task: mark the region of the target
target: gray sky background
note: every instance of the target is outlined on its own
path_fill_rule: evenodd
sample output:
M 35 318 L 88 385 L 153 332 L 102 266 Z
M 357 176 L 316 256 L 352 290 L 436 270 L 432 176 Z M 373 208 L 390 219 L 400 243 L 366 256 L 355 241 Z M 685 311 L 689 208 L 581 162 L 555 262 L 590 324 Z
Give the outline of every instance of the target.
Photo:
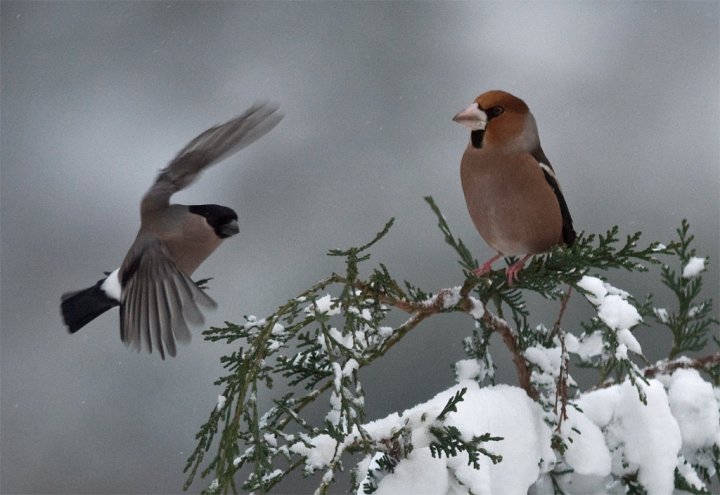
M 430 290 L 462 284 L 460 269 L 422 198 L 433 194 L 455 232 L 482 259 L 492 254 L 474 229 L 466 211 L 459 180 L 459 162 L 469 134 L 450 118 L 485 89 L 506 89 L 527 101 L 537 119 L 543 147 L 558 173 L 578 231 L 601 232 L 617 223 L 624 234 L 644 230 L 646 240 L 669 241 L 682 218 L 690 218 L 699 253 L 715 262 L 707 276 L 706 296 L 718 296 L 720 157 L 719 2 L 416 2 L 258 2 L 254 3 L 134 2 L 3 2 L 1 14 L 2 180 L 1 491 L 5 493 L 177 493 L 184 480 L 182 469 L 218 392 L 211 384 L 221 371 L 218 359 L 227 349 L 196 337 L 173 361 L 128 351 L 119 340 L 117 310 L 74 335 L 66 334 L 57 307 L 62 292 L 87 286 L 120 263 L 138 228 L 138 201 L 167 161 L 196 134 L 241 112 L 256 99 L 276 100 L 287 117 L 270 135 L 207 172 L 198 183 L 174 198 L 180 203 L 220 203 L 238 210 L 242 233 L 226 242 L 197 272 L 197 277 L 214 276 L 210 293 L 221 305 L 208 317 L 208 325 L 240 320 L 243 314 L 263 315 L 343 264 L 324 255 L 329 248 L 355 246 L 369 239 L 393 215 L 397 225 L 373 253 L 396 275 Z M 362 372 L 370 420 L 417 404 L 452 384 L 451 362 L 463 358 L 461 341 L 473 326 L 468 317 L 447 314 L 419 328 L 377 365 Z M 656 282 L 653 278 L 610 274 L 612 283 L 642 297 Z M 650 357 L 667 350 L 667 338 L 650 329 L 639 332 Z M 534 300 L 534 322 L 553 322 L 557 306 Z M 574 297 L 567 325 L 590 314 L 586 302 Z M 512 382 L 512 368 L 498 350 L 499 375 Z M 305 491 L 309 484 L 285 490 Z

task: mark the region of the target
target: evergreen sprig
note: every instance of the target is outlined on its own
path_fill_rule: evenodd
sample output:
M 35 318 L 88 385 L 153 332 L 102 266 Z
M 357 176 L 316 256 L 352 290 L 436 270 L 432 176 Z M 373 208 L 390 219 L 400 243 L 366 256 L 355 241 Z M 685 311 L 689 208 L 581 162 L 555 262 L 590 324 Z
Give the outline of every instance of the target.
M 186 490 L 197 476 L 215 475 L 210 489 L 213 493 L 270 492 L 291 473 L 299 470 L 308 476 L 322 471 L 316 494 L 325 494 L 348 456 L 363 455 L 371 467 L 354 475 L 354 486 L 370 493 L 413 451 L 411 424 L 373 435 L 365 429 L 365 397 L 358 370 L 378 360 L 421 323 L 439 313 L 456 312 L 471 313 L 469 336 L 462 341 L 466 354 L 476 363 L 477 381 L 492 380 L 495 365 L 490 354 L 491 335 L 498 334 L 509 352 L 521 387 L 548 412 L 548 420 L 557 423 L 556 438 L 575 383 L 569 373 L 570 361 L 561 320 L 572 290 L 583 292 L 578 283 L 584 277 L 616 268 L 640 273 L 660 264 L 659 257 L 677 259 L 683 268 L 695 255 L 687 221 L 678 230 L 678 240 L 665 245 L 654 242 L 640 247 L 640 233 L 622 237 L 616 226 L 601 235 L 581 234 L 571 248 L 558 248 L 529 262 L 515 283 L 509 286 L 503 270 L 494 270 L 480 280 L 471 273 L 478 263 L 464 242 L 455 237 L 435 201 L 426 197 L 443 237 L 459 258 L 464 278 L 458 287 L 433 291 L 393 277 L 386 265 L 378 264 L 367 277 L 360 277 L 360 264 L 369 262 L 372 248 L 391 230 L 392 219 L 369 241 L 357 247 L 329 250 L 328 256 L 344 259 L 344 273 L 334 273 L 285 303 L 265 318 L 246 315 L 242 324 L 229 323 L 203 332 L 207 340 L 226 343 L 229 350 L 220 360 L 225 373 L 215 382 L 223 394 L 196 435 L 197 445 L 186 463 Z M 667 262 L 660 267 L 661 279 L 678 301 L 677 311 L 667 314 L 652 307 L 652 298 L 629 299 L 644 316 L 652 314 L 675 338 L 668 359 L 650 367 L 641 355 L 618 353 L 618 333 L 596 316 L 581 324 L 584 331 L 579 340 L 600 335 L 603 345 L 601 353 L 581 363 L 598 369 L 599 386 L 628 378 L 634 383 L 685 366 L 704 371 L 716 384 L 720 382 L 720 352 L 694 360 L 673 360 L 682 353 L 703 349 L 718 320 L 711 316 L 711 300 L 700 300 L 702 276 L 684 277 Z M 468 464 L 481 469 L 480 456 L 485 455 L 494 463 L 503 460 L 483 447 L 488 442 L 502 440 L 491 432 L 468 439 L 450 421 L 467 391 L 463 388 L 450 398 L 436 419 L 426 424 L 432 456 L 468 454 Z M 555 325 L 530 327 L 525 299 L 530 292 L 561 303 Z M 560 371 L 544 369 L 528 358 L 530 351 L 559 357 Z M 313 422 L 305 408 L 325 400 L 327 413 L 322 423 Z M 643 489 L 632 476 L 620 480 L 629 491 Z M 399 313 L 408 315 L 402 324 L 391 326 L 389 316 Z M 706 454 L 714 463 L 720 462 L 720 449 Z M 552 442 L 561 455 L 564 447 L 561 441 Z M 284 393 L 272 396 L 279 383 Z M 323 451 L 322 462 L 314 454 Z
M 481 444 L 491 441 L 499 441 L 504 439 L 501 437 L 494 437 L 489 433 L 479 436 L 475 436 L 469 441 L 464 440 L 460 431 L 456 426 L 444 426 L 440 427 L 434 426 L 430 428 L 430 433 L 434 436 L 435 440 L 431 442 L 429 447 L 433 457 L 441 458 L 443 454 L 447 457 L 455 457 L 464 451 L 468 456 L 468 465 L 472 465 L 474 469 L 480 469 L 480 455 L 487 456 L 494 465 L 502 461 L 502 455 L 494 454 L 482 447 Z
M 438 421 L 444 421 L 448 414 L 453 412 L 457 412 L 457 405 L 464 400 L 464 396 L 467 392 L 467 388 L 463 386 L 454 396 L 450 398 L 437 418 Z
M 702 277 L 697 276 L 687 277 L 683 276 L 683 269 L 696 255 L 696 250 L 691 246 L 695 236 L 689 235 L 689 223 L 684 219 L 677 231 L 679 241 L 672 244 L 670 248 L 680 262 L 681 268 L 676 271 L 666 264 L 662 265 L 661 272 L 662 282 L 673 294 L 677 300 L 678 306 L 676 310 L 668 314 L 664 309 L 655 309 L 654 314 L 656 321 L 670 330 L 673 337 L 673 345 L 668 355 L 671 359 L 683 353 L 701 351 L 707 344 L 710 329 L 719 323 L 712 313 L 712 299 L 698 300 L 702 289 Z

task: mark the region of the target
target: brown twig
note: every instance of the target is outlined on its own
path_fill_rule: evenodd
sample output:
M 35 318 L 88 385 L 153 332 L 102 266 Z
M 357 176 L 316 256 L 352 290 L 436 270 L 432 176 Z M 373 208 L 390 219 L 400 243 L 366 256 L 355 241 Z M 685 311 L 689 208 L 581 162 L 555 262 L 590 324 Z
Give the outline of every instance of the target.
M 700 371 L 708 371 L 711 367 L 720 365 L 720 352 L 718 352 L 699 358 L 682 358 L 666 362 L 663 362 L 653 366 L 648 367 L 643 370 L 643 375 L 647 378 L 653 378 L 657 375 L 674 371 L 678 369 L 696 369 Z
M 531 384 L 531 373 L 523 354 L 518 345 L 517 339 L 509 326 L 505 321 L 498 318 L 486 311 L 483 316 L 483 320 L 488 326 L 499 334 L 507 348 L 511 352 L 512 360 L 516 370 L 520 386 L 524 389 L 530 398 L 536 401 L 539 400 L 539 391 Z
M 569 301 L 572 291 L 572 286 L 568 286 L 568 290 L 561 300 L 560 309 L 549 338 L 557 335 L 561 345 L 560 367 L 557 381 L 554 408 L 554 413 L 558 415 L 558 403 L 560 403 L 560 407 L 557 431 L 559 432 L 563 422 L 567 417 L 568 392 L 569 384 L 569 354 L 568 356 L 565 340 L 565 334 L 561 327 L 561 323 Z
M 455 289 L 441 289 L 430 303 L 409 301 L 405 299 L 399 299 L 384 294 L 379 296 L 381 302 L 411 314 L 409 318 L 381 349 L 382 354 L 404 337 L 405 334 L 431 315 L 450 309 L 446 306 L 447 298 L 456 295 Z M 539 393 L 531 382 L 531 373 L 513 330 L 505 321 L 486 310 L 481 320 L 491 329 L 499 334 L 511 354 L 520 385 L 533 400 L 539 400 Z M 474 305 L 470 298 L 470 293 L 478 281 L 475 277 L 469 277 L 458 292 L 459 300 L 453 307 L 468 313 L 473 310 Z M 357 281 L 356 288 L 365 291 L 372 292 L 372 288 Z
M 678 369 L 695 369 L 699 371 L 704 371 L 709 373 L 712 366 L 720 366 L 720 351 L 700 358 L 693 358 L 681 357 L 673 360 L 662 362 L 644 369 L 642 371 L 644 377 L 651 379 L 660 374 L 671 373 Z M 606 379 L 597 385 L 592 389 L 601 389 L 609 387 L 615 384 L 614 379 Z
M 560 330 L 561 326 L 561 322 L 567 307 L 572 291 L 572 287 L 570 284 L 567 291 L 561 300 L 560 310 L 559 311 L 558 316 L 553 326 L 553 329 L 550 335 L 550 339 L 554 336 L 556 332 Z

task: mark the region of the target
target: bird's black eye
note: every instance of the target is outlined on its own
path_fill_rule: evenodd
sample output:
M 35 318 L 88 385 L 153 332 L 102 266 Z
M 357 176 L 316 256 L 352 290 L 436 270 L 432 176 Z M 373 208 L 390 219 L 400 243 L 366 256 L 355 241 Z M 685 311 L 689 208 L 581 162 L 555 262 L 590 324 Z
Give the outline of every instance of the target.
M 501 106 L 498 105 L 491 108 L 490 111 L 493 117 L 494 117 L 498 116 L 504 112 L 504 108 Z

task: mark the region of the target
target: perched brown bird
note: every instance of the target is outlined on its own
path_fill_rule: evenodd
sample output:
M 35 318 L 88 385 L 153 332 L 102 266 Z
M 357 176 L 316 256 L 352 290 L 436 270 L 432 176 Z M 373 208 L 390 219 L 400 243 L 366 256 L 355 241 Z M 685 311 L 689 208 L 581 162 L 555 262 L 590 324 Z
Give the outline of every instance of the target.
M 471 129 L 470 141 L 461 160 L 461 181 L 469 213 L 478 231 L 488 244 L 499 253 L 472 272 L 477 276 L 486 275 L 491 269 L 491 264 L 502 256 L 522 256 L 506 269 L 507 282 L 512 285 L 529 256 L 547 251 L 556 245 L 571 245 L 576 237 L 571 216 L 552 167 L 541 147 L 535 119 L 524 101 L 506 92 L 494 90 L 483 93 L 467 108 L 456 115 L 453 120 Z
M 136 238 L 120 267 L 87 289 L 64 294 L 61 299 L 61 313 L 69 331 L 73 333 L 114 306 L 120 305 L 120 340 L 138 350 L 143 346 L 151 353 L 154 345 L 164 360 L 165 351 L 173 357 L 176 353 L 176 341 L 187 342 L 191 339 L 187 323 L 200 324 L 205 320 L 198 306 L 213 307 L 217 304 L 189 278 L 193 272 L 225 239 L 238 233 L 237 213 L 230 208 L 213 204 L 191 205 L 169 204 L 170 197 L 196 180 L 204 169 L 255 141 L 275 127 L 282 117 L 273 105 L 257 104 L 235 119 L 206 131 L 191 141 L 159 174 L 155 182 L 143 198 L 140 207 L 141 225 Z

